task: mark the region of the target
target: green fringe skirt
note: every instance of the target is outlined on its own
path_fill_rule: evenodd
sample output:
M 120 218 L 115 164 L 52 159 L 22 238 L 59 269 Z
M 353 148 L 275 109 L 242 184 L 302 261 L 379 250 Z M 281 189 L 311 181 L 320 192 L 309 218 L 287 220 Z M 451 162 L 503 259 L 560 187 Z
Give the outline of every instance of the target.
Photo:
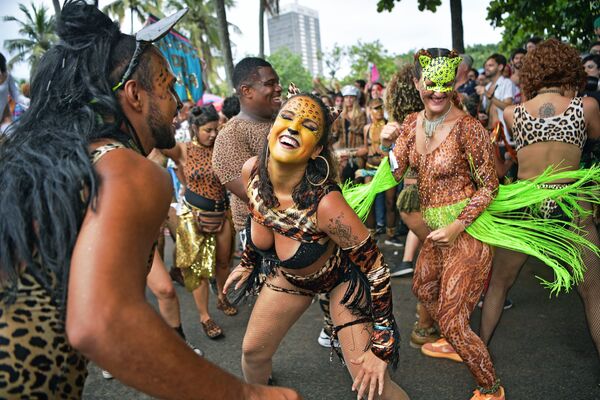
M 500 185 L 496 197 L 487 208 L 465 231 L 473 237 L 485 243 L 523 253 L 537 258 L 553 269 L 554 278 L 551 282 L 538 277 L 544 286 L 550 289 L 551 294 L 558 294 L 561 290 L 568 291 L 576 284 L 582 281 L 585 268 L 580 254 L 585 247 L 600 256 L 600 249 L 585 238 L 585 233 L 575 223 L 557 219 L 542 218 L 537 211 L 544 202 L 552 201 L 556 203 L 566 217 L 571 221 L 588 216 L 591 212 L 581 206 L 583 202 L 600 204 L 600 165 L 591 168 L 572 171 L 558 171 L 551 167 L 535 179 L 518 181 L 507 185 Z M 382 162 L 375 178 L 369 184 L 356 186 L 344 185 L 343 190 L 344 197 L 360 217 L 364 210 L 369 209 L 376 194 L 392 186 L 390 179 L 396 184 L 390 169 L 389 162 Z M 468 198 L 456 204 L 423 210 L 424 219 L 432 229 L 438 229 L 452 223 L 468 203 Z M 547 187 L 558 180 L 570 180 L 569 184 L 558 187 Z

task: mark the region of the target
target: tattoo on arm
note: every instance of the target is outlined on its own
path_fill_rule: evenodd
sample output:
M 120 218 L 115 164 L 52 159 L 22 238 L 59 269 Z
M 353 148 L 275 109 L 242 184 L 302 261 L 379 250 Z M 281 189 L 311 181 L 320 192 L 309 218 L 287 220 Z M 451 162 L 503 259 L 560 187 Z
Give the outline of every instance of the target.
M 338 217 L 332 218 L 329 219 L 328 229 L 330 233 L 338 238 L 338 242 L 341 247 L 344 248 L 350 247 L 357 243 L 358 243 L 358 238 L 352 231 L 351 226 L 344 224 L 344 216 L 342 212 Z
M 546 118 L 551 117 L 555 115 L 555 108 L 552 103 L 544 103 L 539 109 L 539 117 L 542 118 Z

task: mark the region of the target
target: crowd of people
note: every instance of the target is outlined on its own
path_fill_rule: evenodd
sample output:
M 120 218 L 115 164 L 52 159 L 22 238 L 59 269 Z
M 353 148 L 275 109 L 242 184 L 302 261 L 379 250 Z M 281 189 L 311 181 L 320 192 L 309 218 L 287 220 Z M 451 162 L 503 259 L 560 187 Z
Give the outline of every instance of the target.
M 0 54 L 0 105 L 4 111 L 0 148 L 0 337 L 4 347 L 0 362 L 0 398 L 81 398 L 90 360 L 102 368 L 102 374 L 158 398 L 300 399 L 300 384 L 291 389 L 274 386 L 272 358 L 288 331 L 316 298 L 324 318 L 318 342 L 337 354 L 348 371 L 358 398 L 406 399 L 410 397 L 391 377 L 400 357 L 399 330 L 392 302 L 392 278 L 412 275 L 412 290 L 418 302 L 409 344 L 427 356 L 465 363 L 476 383 L 471 400 L 502 400 L 511 393 L 500 380 L 487 347 L 503 312 L 513 304 L 506 298 L 528 256 L 536 257 L 553 269 L 555 280 L 544 283 L 554 292 L 576 287 L 582 299 L 590 333 L 600 358 L 600 241 L 597 230 L 597 187 L 600 175 L 596 142 L 600 139 L 600 17 L 594 22 L 598 39 L 585 55 L 554 38 L 532 38 L 509 56 L 491 54 L 482 66 L 474 65 L 472 56 L 441 48 L 422 49 L 387 82 L 359 80 L 336 91 L 318 83 L 309 93 L 280 81 L 276 69 L 263 58 L 246 57 L 232 71 L 235 94 L 216 106 L 181 100 L 174 89 L 176 79 L 165 56 L 153 45 L 185 15 L 185 9 L 129 36 L 104 14 L 83 0 L 67 0 L 55 26 L 61 40 L 45 53 L 30 83 L 19 90 Z M 216 340 L 225 334 L 218 321 L 237 314 L 239 301 L 256 296 L 241 347 L 243 379 L 206 360 L 202 350 L 185 339 L 175 281 L 192 294 L 205 335 Z M 482 310 L 481 327 L 476 334 L 468 322 L 478 303 Z M 165 234 L 175 243 L 171 271 L 166 267 Z M 384 260 L 381 246 L 403 249 L 401 257 Z M 146 286 L 157 297 L 158 313 L 146 299 Z M 209 310 L 210 287 L 216 297 L 218 316 Z

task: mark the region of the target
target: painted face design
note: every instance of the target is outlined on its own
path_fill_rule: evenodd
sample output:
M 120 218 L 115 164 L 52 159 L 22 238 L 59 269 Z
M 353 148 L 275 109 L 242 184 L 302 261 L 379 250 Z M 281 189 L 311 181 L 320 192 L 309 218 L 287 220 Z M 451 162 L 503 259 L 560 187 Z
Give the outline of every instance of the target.
M 453 86 L 451 83 L 456 79 L 456 69 L 463 59 L 459 57 L 450 58 L 446 57 L 440 57 L 432 58 L 425 55 L 419 55 L 419 62 L 422 68 L 422 77 L 423 81 L 429 81 L 433 82 L 433 85 L 424 85 L 425 89 L 429 91 L 439 92 L 441 93 L 453 91 Z
M 290 99 L 281 110 L 273 126 L 269 135 L 269 147 L 272 157 L 283 162 L 299 162 L 307 159 L 311 156 L 323 134 L 324 120 L 323 112 L 317 103 L 310 98 L 303 96 L 297 96 Z
M 281 114 L 285 114 L 285 111 L 290 111 L 289 115 L 294 114 L 293 121 L 297 121 L 303 128 L 308 129 L 316 138 L 318 142 L 322 134 L 323 122 L 322 110 L 317 104 L 308 97 L 298 96 L 289 100 L 278 118 L 282 118 Z M 312 120 L 315 124 L 308 124 L 305 128 L 305 120 Z M 316 131 L 311 129 L 316 123 L 317 129 Z

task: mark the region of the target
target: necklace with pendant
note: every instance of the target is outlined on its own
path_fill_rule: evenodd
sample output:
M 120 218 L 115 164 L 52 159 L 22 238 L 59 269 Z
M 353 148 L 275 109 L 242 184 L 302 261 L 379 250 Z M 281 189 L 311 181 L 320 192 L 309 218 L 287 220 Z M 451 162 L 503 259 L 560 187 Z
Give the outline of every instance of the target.
M 429 142 L 438 126 L 442 124 L 452 108 L 452 103 L 446 112 L 441 116 L 433 120 L 429 120 L 426 115 L 425 110 L 423 113 L 423 125 L 425 136 L 425 142 L 427 152 L 429 147 Z

